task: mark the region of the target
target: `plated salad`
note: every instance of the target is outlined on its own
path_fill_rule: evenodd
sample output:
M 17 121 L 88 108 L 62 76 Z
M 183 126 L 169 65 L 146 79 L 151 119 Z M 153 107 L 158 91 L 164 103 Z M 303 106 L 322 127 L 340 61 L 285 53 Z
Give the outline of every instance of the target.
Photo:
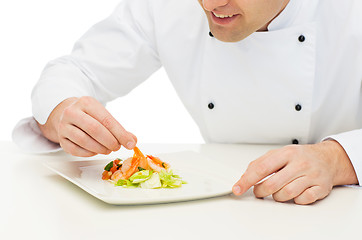
M 156 157 L 149 155 L 145 155 L 135 146 L 133 156 L 124 160 L 118 158 L 112 161 L 105 166 L 102 176 L 102 180 L 107 180 L 115 184 L 115 186 L 120 186 L 128 188 L 144 188 L 148 189 L 161 188 L 177 188 L 186 183 L 180 176 L 174 174 L 169 164 Z

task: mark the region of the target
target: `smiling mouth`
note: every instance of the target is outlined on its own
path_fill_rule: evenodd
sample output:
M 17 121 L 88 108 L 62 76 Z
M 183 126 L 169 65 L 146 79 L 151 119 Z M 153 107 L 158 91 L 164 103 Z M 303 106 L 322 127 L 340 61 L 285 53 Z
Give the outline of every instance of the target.
M 213 15 L 218 18 L 230 18 L 234 16 L 235 16 L 235 14 L 229 15 L 216 14 L 215 12 L 212 12 Z
M 218 14 L 214 12 L 211 12 L 211 17 L 214 23 L 220 25 L 227 25 L 234 21 L 235 19 L 235 18 L 239 16 L 239 14 L 234 14 L 228 15 Z

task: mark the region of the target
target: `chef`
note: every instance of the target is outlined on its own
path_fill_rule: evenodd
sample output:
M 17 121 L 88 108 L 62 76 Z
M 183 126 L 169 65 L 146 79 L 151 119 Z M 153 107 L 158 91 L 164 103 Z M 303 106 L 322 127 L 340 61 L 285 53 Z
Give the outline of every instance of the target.
M 309 204 L 326 197 L 335 185 L 359 184 L 362 177 L 362 26 L 362 1 L 350 0 L 225 0 L 123 0 L 110 17 L 91 28 L 76 44 L 71 54 L 52 61 L 47 65 L 32 93 L 33 117 L 21 120 L 13 132 L 14 141 L 25 147 L 37 148 L 41 144 L 42 150 L 50 151 L 61 147 L 70 154 L 84 157 L 116 151 L 122 146 L 132 150 L 138 139 L 125 129 L 104 107 L 106 103 L 129 92 L 163 65 L 181 100 L 199 127 L 206 142 L 229 143 L 282 144 L 286 147 L 270 151 L 252 162 L 233 188 L 234 194 L 241 195 L 253 186 L 255 197 L 271 196 L 280 203 L 291 200 L 298 204 Z

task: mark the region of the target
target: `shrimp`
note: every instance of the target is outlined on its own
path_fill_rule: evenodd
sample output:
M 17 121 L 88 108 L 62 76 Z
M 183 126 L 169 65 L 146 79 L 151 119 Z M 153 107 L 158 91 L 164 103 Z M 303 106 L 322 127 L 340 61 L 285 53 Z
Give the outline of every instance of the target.
M 148 167 L 157 172 L 161 172 L 163 170 L 168 170 L 170 167 L 170 165 L 165 162 L 161 161 L 158 157 L 150 156 L 152 155 L 147 155 L 146 162 L 147 160 Z
M 132 150 L 134 150 L 134 157 L 136 157 L 140 159 L 140 162 L 139 167 L 140 167 L 147 170 L 151 170 L 148 166 L 147 162 L 147 158 L 144 155 L 139 149 L 140 148 L 136 147 Z
M 147 155 L 147 157 L 145 157 L 143 153 L 136 147 L 134 148 L 135 156 L 139 158 L 140 158 L 140 167 L 147 170 L 155 170 L 153 171 L 159 172 L 162 170 L 166 170 L 170 168 L 169 164 L 166 163 L 161 161 L 159 158 L 151 156 L 152 155 Z
M 118 170 L 114 172 L 111 178 L 112 180 L 116 181 L 120 179 L 127 179 L 133 175 L 134 173 L 138 171 L 138 167 L 139 165 L 140 159 L 134 156 L 135 157 L 129 158 L 123 161 L 122 167 Z
M 148 170 L 152 170 L 157 172 L 161 172 L 163 170 L 168 170 L 170 167 L 170 165 L 162 161 L 157 157 L 149 155 L 145 156 L 136 146 L 134 149 L 134 153 L 133 157 L 124 160 L 122 164 L 119 163 L 119 160 L 115 160 L 113 166 L 110 171 L 105 171 L 103 174 L 102 179 L 107 180 L 110 178 L 114 181 L 117 181 L 121 179 L 129 179 L 135 172 L 139 171 L 139 167 Z
M 144 158 L 145 157 L 143 153 L 142 153 L 138 147 L 134 147 L 133 151 L 134 149 L 134 157 L 143 157 Z
M 111 179 L 115 181 L 119 181 L 117 180 L 122 179 L 122 174 L 121 170 L 119 170 L 115 171 L 111 176 Z

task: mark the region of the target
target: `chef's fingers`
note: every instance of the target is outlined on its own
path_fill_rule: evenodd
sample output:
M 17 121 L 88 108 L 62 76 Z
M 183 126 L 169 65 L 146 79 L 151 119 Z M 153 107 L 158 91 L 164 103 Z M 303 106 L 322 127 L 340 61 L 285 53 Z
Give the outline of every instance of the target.
M 63 136 L 61 137 L 68 139 L 80 147 L 89 151 L 92 152 L 100 154 L 110 154 L 112 150 L 110 150 L 95 140 L 82 130 L 77 127 L 73 125 L 67 124 L 62 131 Z
M 68 139 L 64 138 L 61 138 L 60 141 L 60 145 L 63 149 L 66 152 L 74 156 L 83 157 L 89 157 L 97 155 L 97 153 L 92 152 L 85 149 L 79 146 Z
M 283 168 L 272 175 L 270 177 L 259 183 L 254 186 L 254 195 L 259 198 L 267 197 L 268 196 L 278 191 L 284 187 L 295 179 L 301 176 L 300 170 L 292 165 L 294 163 L 290 163 Z
M 138 139 L 137 138 L 134 134 L 129 132 L 136 143 L 137 143 Z
M 275 201 L 282 202 L 288 201 L 297 197 L 298 196 L 312 185 L 312 184 L 308 178 L 304 176 L 300 176 L 302 177 L 297 178 L 288 184 L 278 191 L 273 194 L 273 197 Z
M 91 137 L 99 143 L 104 146 L 108 149 L 112 151 L 117 151 L 119 150 L 121 146 L 117 139 L 115 138 L 109 130 L 98 121 L 91 116 L 85 113 L 85 112 L 80 111 L 72 114 L 76 115 L 78 116 L 76 116 L 71 119 L 70 119 L 74 125 L 81 129 Z
M 235 195 L 240 195 L 246 192 L 250 188 L 262 180 L 266 177 L 282 168 L 286 165 L 287 161 L 284 157 L 279 157 L 277 150 L 272 150 L 263 156 L 257 159 L 250 163 L 246 171 L 241 177 L 238 182 L 234 185 L 232 190 Z
M 133 149 L 136 144 L 135 140 L 130 133 L 126 131 L 123 127 L 105 108 L 102 104 L 95 99 L 91 97 L 83 97 L 75 104 L 80 104 L 83 111 L 91 116 L 101 123 L 105 128 L 109 130 L 112 135 L 116 138 L 119 143 L 128 149 Z
M 119 150 L 120 146 L 117 139 L 100 123 L 95 119 L 89 115 L 84 112 L 80 107 L 74 104 L 64 109 L 62 118 L 60 122 L 58 131 L 59 135 L 67 136 L 63 132 L 67 130 L 67 125 L 73 125 L 85 132 L 91 137 L 105 147 L 112 151 L 116 151 Z
M 310 204 L 315 202 L 318 200 L 325 198 L 329 193 L 328 189 L 326 188 L 324 188 L 318 185 L 319 186 L 313 186 L 307 189 L 301 194 L 298 197 L 294 198 L 294 202 L 297 204 L 304 205 Z

